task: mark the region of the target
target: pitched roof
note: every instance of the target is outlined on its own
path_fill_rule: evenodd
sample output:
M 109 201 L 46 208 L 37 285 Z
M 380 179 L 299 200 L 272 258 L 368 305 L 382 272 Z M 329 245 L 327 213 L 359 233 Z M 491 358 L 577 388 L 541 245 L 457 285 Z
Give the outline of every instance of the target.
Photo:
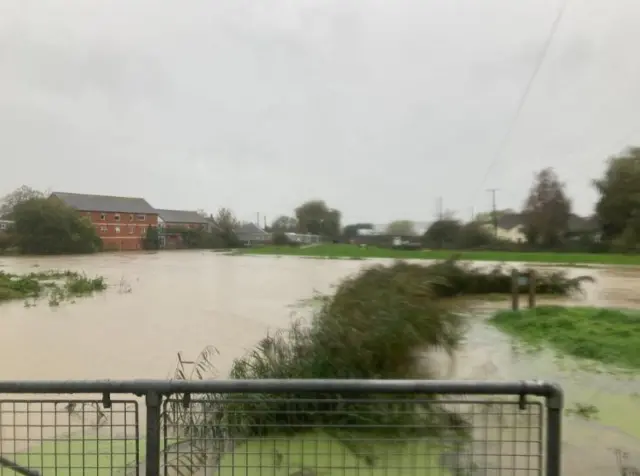
M 498 227 L 506 230 L 510 230 L 519 226 L 524 225 L 524 218 L 522 214 L 514 213 L 506 213 L 498 217 L 497 223 Z
M 62 200 L 67 205 L 78 210 L 83 211 L 115 212 L 157 215 L 157 212 L 144 198 L 124 197 L 70 193 L 58 192 L 54 192 L 50 195 Z
M 235 232 L 237 233 L 248 234 L 268 234 L 267 232 L 263 230 L 253 223 L 249 222 L 250 223 L 245 223 L 236 228 Z
M 568 226 L 569 231 L 574 232 L 591 232 L 599 230 L 599 225 L 597 217 L 593 216 L 589 217 L 581 217 L 572 213 L 569 217 Z
M 202 216 L 195 211 L 176 210 L 160 209 L 156 209 L 161 219 L 168 223 L 179 223 L 202 224 L 208 224 L 208 219 Z

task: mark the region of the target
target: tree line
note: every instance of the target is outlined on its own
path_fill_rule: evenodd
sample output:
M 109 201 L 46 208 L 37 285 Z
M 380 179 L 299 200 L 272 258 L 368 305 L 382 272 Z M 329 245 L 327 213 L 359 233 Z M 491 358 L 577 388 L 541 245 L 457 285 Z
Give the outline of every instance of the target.
M 566 192 L 566 186 L 551 167 L 537 172 L 519 215 L 525 240 L 521 243 L 503 240 L 492 231 L 504 215 L 515 211 L 502 211 L 479 215 L 467 224 L 449 214 L 431 224 L 422 236 L 418 237 L 412 221 L 397 220 L 389 224 L 383 235 L 404 237 L 415 246 L 438 248 L 465 249 L 519 248 L 594 251 L 636 252 L 640 250 L 640 147 L 631 147 L 620 154 L 608 159 L 605 172 L 592 183 L 599 195 L 591 222 L 593 226 L 581 230 L 572 229 L 572 203 Z M 47 200 L 45 193 L 23 186 L 0 200 L 0 218 L 9 218 L 15 223 L 12 229 L 0 234 L 0 251 L 12 247 L 24 253 L 79 253 L 101 250 L 102 243 L 94 227 L 87 218 L 58 201 Z M 265 231 L 273 234 L 273 242 L 277 244 L 288 243 L 287 233 L 313 234 L 322 237 L 323 241 L 348 242 L 374 228 L 372 223 L 355 223 L 342 226 L 342 213 L 322 200 L 309 200 L 295 208 L 292 214 L 277 217 Z M 206 215 L 212 225 L 202 230 L 177 229 L 172 231 L 183 234 L 185 246 L 195 248 L 235 248 L 243 245 L 236 234 L 241 223 L 230 209 L 222 208 L 214 215 Z M 152 250 L 159 247 L 159 230 L 150 230 L 144 240 L 145 247 Z
M 465 223 L 449 214 L 431 224 L 422 236 L 418 237 L 412 220 L 397 220 L 388 225 L 383 235 L 405 237 L 416 246 L 457 249 L 527 249 L 607 252 L 640 252 L 640 147 L 630 147 L 621 153 L 608 159 L 602 176 L 591 182 L 598 193 L 598 199 L 591 217 L 578 217 L 572 213 L 572 202 L 566 191 L 566 186 L 552 167 L 545 168 L 536 173 L 528 194 L 520 211 L 506 210 L 479 215 L 472 221 Z M 275 231 L 288 232 L 316 233 L 333 240 L 349 241 L 363 234 L 363 230 L 373 230 L 373 223 L 355 223 L 341 227 L 339 211 L 328 207 L 323 201 L 318 200 L 304 203 L 294 211 L 294 216 L 279 216 L 273 223 L 271 229 Z M 505 215 L 516 216 L 524 236 L 523 242 L 502 239 L 495 231 Z M 371 236 L 369 242 L 383 241 L 383 237 Z

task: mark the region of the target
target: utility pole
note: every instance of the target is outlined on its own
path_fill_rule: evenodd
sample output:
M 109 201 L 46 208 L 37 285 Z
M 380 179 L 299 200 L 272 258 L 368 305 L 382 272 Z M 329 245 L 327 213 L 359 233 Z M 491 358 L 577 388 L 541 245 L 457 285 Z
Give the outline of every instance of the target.
M 437 198 L 436 207 L 436 212 L 437 218 L 440 222 L 443 218 L 443 199 L 441 196 Z
M 493 223 L 495 236 L 497 237 L 498 233 L 498 222 L 497 218 L 496 199 L 496 193 L 500 190 L 496 188 L 492 188 L 494 189 L 489 189 L 486 191 L 492 194 L 492 221 Z
M 259 227 L 260 227 L 260 214 L 261 213 L 257 212 L 257 217 L 256 226 Z

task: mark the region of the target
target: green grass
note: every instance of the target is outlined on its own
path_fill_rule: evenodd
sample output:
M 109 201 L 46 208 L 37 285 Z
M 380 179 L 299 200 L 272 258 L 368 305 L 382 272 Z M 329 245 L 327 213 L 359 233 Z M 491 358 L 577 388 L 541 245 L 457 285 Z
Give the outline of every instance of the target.
M 220 476 L 231 476 L 237 474 L 252 476 L 267 474 L 277 476 L 329 476 L 333 475 L 348 476 L 383 476 L 406 476 L 422 474 L 437 474 L 445 476 L 452 474 L 439 464 L 440 449 L 424 440 L 407 443 L 377 442 L 369 446 L 367 454 L 356 455 L 339 439 L 320 432 L 314 432 L 281 439 L 264 441 L 254 440 L 237 447 L 234 452 L 224 455 L 221 461 Z
M 48 297 L 50 306 L 57 306 L 63 301 L 72 299 L 76 297 L 87 296 L 99 291 L 104 291 L 108 286 L 103 277 L 89 278 L 83 274 L 71 271 L 54 271 L 31 273 L 19 275 L 0 271 L 0 302 L 18 299 L 37 299 L 41 297 Z M 26 302 L 26 307 L 31 307 L 32 303 Z
M 115 471 L 122 471 L 123 475 L 126 465 L 136 463 L 136 439 L 116 439 L 112 440 L 93 438 L 82 439 L 78 438 L 61 438 L 56 440 L 46 440 L 41 445 L 35 446 L 24 452 L 13 455 L 3 455 L 7 458 L 22 466 L 38 471 L 44 476 L 78 476 L 82 475 L 93 476 L 111 475 Z M 144 440 L 140 440 L 140 457 L 144 460 Z M 11 470 L 3 469 L 0 473 L 10 475 L 19 474 Z
M 576 253 L 533 252 L 471 251 L 429 250 L 397 250 L 374 247 L 361 248 L 357 245 L 341 244 L 329 244 L 305 248 L 301 248 L 286 246 L 270 246 L 251 248 L 236 252 L 236 254 L 275 255 L 285 255 L 334 259 L 342 258 L 351 259 L 377 258 L 414 259 L 432 259 L 436 260 L 447 259 L 457 255 L 462 260 L 485 261 L 494 261 L 542 263 L 553 263 L 568 266 L 579 264 L 640 265 L 640 255 Z
M 250 476 L 264 474 L 287 476 L 307 468 L 307 473 L 297 473 L 306 476 L 311 469 L 318 475 L 363 475 L 374 476 L 378 475 L 393 476 L 420 474 L 431 471 L 444 476 L 452 474 L 440 466 L 439 461 L 442 449 L 426 440 L 413 441 L 408 443 L 386 442 L 377 441 L 367 446 L 366 453 L 355 453 L 340 439 L 320 431 L 310 432 L 287 437 L 263 439 L 253 439 L 236 447 L 234 451 L 222 456 L 220 476 L 239 474 Z M 112 441 L 92 439 L 60 439 L 46 441 L 26 452 L 4 456 L 24 467 L 40 472 L 44 476 L 103 476 L 125 473 L 125 469 L 133 468 L 136 460 L 136 443 L 134 439 Z M 140 438 L 139 445 L 140 462 L 145 460 L 145 440 Z M 181 474 L 190 474 L 187 466 L 179 467 Z M 13 470 L 1 469 L 2 474 L 17 475 Z
M 580 307 L 544 306 L 520 311 L 503 311 L 496 313 L 489 321 L 502 330 L 521 339 L 526 343 L 533 345 L 547 345 L 563 354 L 578 358 L 591 360 L 605 364 L 636 370 L 640 370 L 640 311 L 633 311 Z

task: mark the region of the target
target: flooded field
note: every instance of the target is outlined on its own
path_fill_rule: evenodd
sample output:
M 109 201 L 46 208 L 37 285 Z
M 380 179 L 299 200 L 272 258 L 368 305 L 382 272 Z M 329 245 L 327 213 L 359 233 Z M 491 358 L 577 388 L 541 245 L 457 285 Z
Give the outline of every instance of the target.
M 208 344 L 221 351 L 215 362 L 220 374 L 225 375 L 234 359 L 270 331 L 289 324 L 293 304 L 317 291 L 326 292 L 340 279 L 373 261 L 326 260 L 265 256 L 229 256 L 200 251 L 147 254 L 106 254 L 86 257 L 50 258 L 0 258 L 0 270 L 18 272 L 52 269 L 66 269 L 104 276 L 111 287 L 104 293 L 51 309 L 45 301 L 29 309 L 20 301 L 0 305 L 0 321 L 2 340 L 0 348 L 0 379 L 99 379 L 164 378 L 172 373 L 179 350 L 188 358 L 194 357 Z M 507 304 L 492 302 L 477 307 L 466 344 L 453 363 L 451 375 L 460 378 L 517 380 L 533 378 L 558 381 L 566 389 L 568 407 L 578 404 L 590 404 L 599 407 L 598 420 L 589 421 L 567 416 L 563 434 L 565 474 L 615 475 L 619 470 L 614 453 L 616 449 L 630 453 L 628 464 L 640 465 L 640 378 L 589 372 L 567 361 L 560 362 L 550 353 L 532 355 L 522 351 L 510 338 L 483 322 L 490 310 Z M 567 270 L 574 275 L 592 275 L 597 281 L 587 286 L 585 295 L 571 301 L 576 303 L 612 307 L 640 307 L 640 272 L 626 269 L 579 268 Z

